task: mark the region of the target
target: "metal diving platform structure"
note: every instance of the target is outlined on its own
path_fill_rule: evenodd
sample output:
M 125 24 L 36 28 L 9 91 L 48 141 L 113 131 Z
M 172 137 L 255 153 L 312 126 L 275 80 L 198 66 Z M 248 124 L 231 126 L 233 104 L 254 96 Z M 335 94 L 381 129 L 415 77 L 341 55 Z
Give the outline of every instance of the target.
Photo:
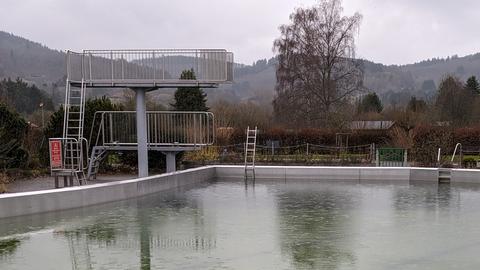
M 220 49 L 135 49 L 133 50 L 85 50 L 80 53 L 68 51 L 66 55 L 66 90 L 65 94 L 63 136 L 59 138 L 50 138 L 50 160 L 51 174 L 56 178 L 56 188 L 58 184 L 58 177 L 63 175 L 65 185 L 73 185 L 74 178 L 81 185 L 91 176 L 95 176 L 100 161 L 108 150 L 138 150 L 138 177 L 148 177 L 148 150 L 162 151 L 167 157 L 167 171 L 175 171 L 175 154 L 182 151 L 195 150 L 213 143 L 215 138 L 214 116 L 208 112 L 146 112 L 146 92 L 166 88 L 190 87 L 215 88 L 221 84 L 233 82 L 234 72 L 234 62 L 233 53 Z M 97 131 L 91 130 L 89 140 L 84 137 L 86 90 L 98 88 L 129 88 L 135 92 L 136 107 L 134 112 L 96 112 L 94 119 L 99 126 Z M 181 73 L 189 69 L 195 73 L 195 79 L 181 79 Z

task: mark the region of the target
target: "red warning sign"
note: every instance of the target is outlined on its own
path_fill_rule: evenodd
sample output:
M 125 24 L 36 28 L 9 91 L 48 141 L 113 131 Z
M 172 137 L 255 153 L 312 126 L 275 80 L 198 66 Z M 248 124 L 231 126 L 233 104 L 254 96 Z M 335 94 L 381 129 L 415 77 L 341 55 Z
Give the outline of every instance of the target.
M 63 167 L 62 166 L 62 158 L 61 145 L 61 141 L 59 140 L 50 140 L 50 165 L 52 169 L 59 168 Z

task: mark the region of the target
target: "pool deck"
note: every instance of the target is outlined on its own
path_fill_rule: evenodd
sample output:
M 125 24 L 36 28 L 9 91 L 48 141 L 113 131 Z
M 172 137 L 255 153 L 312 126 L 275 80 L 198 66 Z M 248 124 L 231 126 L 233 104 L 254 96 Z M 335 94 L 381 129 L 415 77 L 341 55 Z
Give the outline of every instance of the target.
M 102 183 L 57 189 L 39 190 L 4 194 L 0 195 L 0 218 L 26 215 L 46 212 L 63 210 L 128 199 L 163 191 L 181 188 L 210 180 L 215 178 L 230 179 L 244 179 L 244 166 L 215 165 L 135 179 L 115 181 L 119 179 L 116 175 Z M 256 171 L 256 179 L 260 180 L 265 179 L 283 181 L 293 180 L 336 181 L 373 182 L 381 183 L 390 182 L 407 184 L 411 182 L 422 181 L 438 185 L 439 179 L 439 173 L 437 168 L 416 168 L 404 167 L 400 168 L 374 167 L 314 167 L 292 166 L 257 166 Z M 480 183 L 480 170 L 451 169 L 451 183 Z
M 19 179 L 13 182 L 6 185 L 7 193 L 14 193 L 32 191 L 36 191 L 54 189 L 55 185 L 54 177 L 48 176 L 42 176 L 38 177 L 25 179 Z M 131 174 L 112 174 L 114 175 L 108 174 L 109 175 L 103 174 L 105 175 L 99 175 L 96 180 L 89 181 L 88 184 L 98 184 L 125 180 L 134 179 L 138 176 Z M 63 184 L 63 180 L 61 180 L 59 184 Z

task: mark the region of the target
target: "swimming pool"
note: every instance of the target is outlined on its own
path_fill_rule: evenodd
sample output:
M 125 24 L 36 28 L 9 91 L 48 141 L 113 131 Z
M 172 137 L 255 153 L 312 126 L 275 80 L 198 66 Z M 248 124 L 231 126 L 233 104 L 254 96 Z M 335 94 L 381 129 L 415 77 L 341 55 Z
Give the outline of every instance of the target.
M 221 178 L 212 182 L 200 183 L 192 187 L 158 193 L 139 198 L 72 210 L 12 218 L 0 219 L 0 269 L 388 269 L 474 269 L 479 265 L 480 237 L 480 193 L 477 186 L 459 186 L 413 183 L 367 183 L 347 182 L 263 180 L 249 183 Z

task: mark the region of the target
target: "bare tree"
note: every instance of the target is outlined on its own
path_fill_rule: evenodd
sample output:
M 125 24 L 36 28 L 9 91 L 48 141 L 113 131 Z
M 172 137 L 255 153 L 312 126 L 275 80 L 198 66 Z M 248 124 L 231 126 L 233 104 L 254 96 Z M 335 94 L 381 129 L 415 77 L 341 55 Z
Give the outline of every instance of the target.
M 321 0 L 318 4 L 310 8 L 298 8 L 290 17 L 291 23 L 280 26 L 281 36 L 274 43 L 274 50 L 278 55 L 276 95 L 274 101 L 274 108 L 276 119 L 285 122 L 303 123 L 307 125 L 328 124 L 330 116 L 336 112 L 339 104 L 343 103 L 353 96 L 355 92 L 361 90 L 363 85 L 363 72 L 360 61 L 355 59 L 355 36 L 358 31 L 362 16 L 357 12 L 352 17 L 342 16 L 343 9 L 341 0 Z

